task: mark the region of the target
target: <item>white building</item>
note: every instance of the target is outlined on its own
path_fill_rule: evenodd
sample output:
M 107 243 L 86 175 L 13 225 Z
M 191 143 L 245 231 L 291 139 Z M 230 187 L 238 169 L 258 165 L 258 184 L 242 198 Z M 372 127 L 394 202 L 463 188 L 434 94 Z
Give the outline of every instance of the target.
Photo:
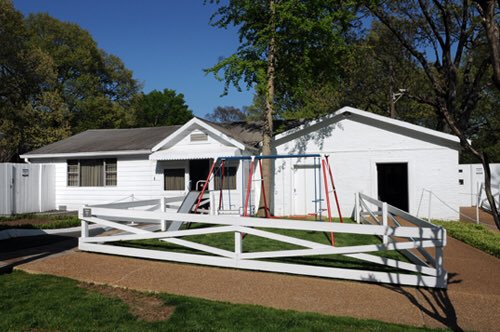
M 460 206 L 476 206 L 479 197 L 479 205 L 484 207 L 485 203 L 488 207 L 490 205 L 486 201 L 486 196 L 484 190 L 484 169 L 482 164 L 460 164 L 458 169 L 459 175 L 459 184 Z M 500 164 L 490 164 L 492 194 L 495 196 L 498 203 L 500 198 Z
M 144 199 L 180 195 L 199 188 L 205 179 L 215 158 L 233 156 L 249 156 L 258 154 L 260 137 L 258 124 L 216 124 L 195 117 L 183 126 L 128 129 L 90 130 L 23 155 L 27 162 L 56 164 L 56 203 L 60 208 L 75 209 L 82 205 L 117 201 L 132 195 L 137 199 Z M 354 193 L 359 192 L 384 200 L 413 214 L 426 209 L 427 200 L 421 200 L 423 189 L 431 191 L 446 203 L 458 209 L 460 199 L 458 193 L 458 166 L 459 140 L 454 136 L 356 109 L 346 107 L 323 119 L 302 124 L 276 136 L 274 144 L 276 155 L 301 154 L 326 154 L 330 156 L 342 213 L 351 217 L 354 204 Z M 303 215 L 315 213 L 320 208 L 325 209 L 323 184 L 317 158 L 276 159 L 274 188 L 274 215 Z M 248 161 L 227 161 L 225 170 L 224 205 L 233 210 L 242 209 L 249 165 Z M 432 218 L 457 219 L 459 215 L 447 206 L 434 204 Z M 253 203 L 259 198 L 260 175 L 258 169 L 252 182 Z M 211 181 L 210 190 L 219 184 Z

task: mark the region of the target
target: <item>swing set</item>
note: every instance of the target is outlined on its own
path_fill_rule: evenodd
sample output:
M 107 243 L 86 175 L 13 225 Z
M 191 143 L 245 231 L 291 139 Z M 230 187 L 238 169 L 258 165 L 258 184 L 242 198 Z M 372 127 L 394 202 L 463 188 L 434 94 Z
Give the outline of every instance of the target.
M 251 193 L 253 181 L 260 182 L 260 191 L 262 196 L 261 200 L 264 208 L 265 218 L 273 218 L 268 205 L 266 194 L 266 185 L 263 176 L 262 161 L 266 159 L 270 160 L 300 158 L 314 158 L 314 198 L 315 214 L 316 220 L 321 220 L 323 211 L 322 204 L 323 200 L 321 196 L 321 173 L 318 168 L 322 169 L 324 191 L 327 205 L 327 218 L 328 222 L 332 222 L 332 206 L 330 198 L 331 194 L 333 195 L 341 224 L 343 220 L 341 212 L 332 169 L 328 155 L 312 154 L 302 154 L 298 155 L 279 155 L 257 156 L 239 156 L 219 157 L 213 163 L 199 195 L 193 212 L 197 214 L 203 202 L 204 194 L 208 190 L 210 181 L 219 178 L 219 195 L 218 212 L 224 211 L 224 183 L 226 183 L 226 187 L 229 203 L 229 208 L 231 208 L 231 191 L 229 181 L 225 181 L 228 173 L 227 168 L 228 161 L 237 161 L 241 162 L 242 170 L 242 185 L 244 182 L 244 162 L 250 162 L 249 167 L 246 191 L 242 193 L 242 199 L 243 205 L 242 209 L 237 212 L 244 217 L 250 217 L 253 211 L 251 211 L 252 202 Z M 256 172 L 257 165 L 260 173 L 260 178 L 255 180 L 253 179 Z M 332 231 L 329 240 L 333 246 L 335 239 Z M 329 181 L 331 185 L 331 192 L 329 189 Z

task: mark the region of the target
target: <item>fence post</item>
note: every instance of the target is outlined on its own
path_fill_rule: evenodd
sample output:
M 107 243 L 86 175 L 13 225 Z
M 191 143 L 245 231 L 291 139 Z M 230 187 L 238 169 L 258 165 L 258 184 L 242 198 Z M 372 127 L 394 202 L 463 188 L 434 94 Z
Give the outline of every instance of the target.
M 43 167 L 41 162 L 39 165 L 39 173 L 38 194 L 38 212 L 43 212 L 42 209 L 42 198 L 43 192 L 42 188 L 43 180 L 42 178 L 43 174 Z
M 428 208 L 428 216 L 427 220 L 430 224 L 431 220 L 431 203 L 432 195 L 432 191 L 429 190 L 428 193 L 429 193 Z
M 162 212 L 166 212 L 166 204 L 165 197 L 161 197 L 160 200 L 160 211 Z M 167 230 L 167 221 L 163 219 L 161 220 L 160 221 L 161 231 L 164 232 Z
M 439 231 L 439 243 L 435 247 L 435 257 L 437 277 L 443 284 L 444 286 L 446 283 L 446 279 L 445 281 L 446 276 L 444 270 L 444 265 L 443 248 L 446 244 L 446 230 L 440 226 Z
M 360 221 L 360 205 L 359 198 L 360 200 L 359 193 L 360 192 L 356 192 L 355 195 L 355 203 L 354 218 L 355 220 L 359 225 Z
M 242 252 L 242 236 L 241 232 L 235 231 L 234 236 L 235 236 L 234 240 L 235 246 L 235 265 L 238 266 L 239 264 L 240 256 Z
M 88 209 L 88 205 L 85 205 L 79 209 L 79 218 L 81 221 L 81 236 L 82 238 L 86 238 L 89 237 L 89 226 L 88 222 L 83 219 L 84 217 L 84 209 Z
M 388 213 L 387 204 L 388 203 L 384 202 L 382 204 L 382 225 L 386 227 L 388 226 Z M 388 244 L 389 239 L 386 231 L 383 236 L 383 244 Z

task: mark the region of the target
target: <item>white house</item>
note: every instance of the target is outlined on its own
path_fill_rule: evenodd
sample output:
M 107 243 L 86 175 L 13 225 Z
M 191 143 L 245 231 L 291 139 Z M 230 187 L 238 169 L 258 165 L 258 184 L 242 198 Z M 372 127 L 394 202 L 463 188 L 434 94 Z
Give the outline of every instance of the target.
M 484 169 L 482 164 L 460 164 L 458 169 L 459 175 L 459 190 L 461 206 L 475 206 L 478 202 L 478 197 L 480 206 L 488 205 L 484 189 Z M 490 164 L 491 184 L 492 193 L 499 203 L 500 197 L 500 164 L 496 163 L 497 164 Z
M 20 156 L 30 163 L 48 163 L 56 165 L 56 203 L 59 208 L 76 209 L 83 204 L 93 204 L 117 201 L 133 195 L 137 199 L 157 198 L 163 196 L 175 196 L 199 189 L 206 178 L 213 160 L 219 157 L 240 156 L 251 156 L 259 153 L 260 129 L 258 124 L 215 124 L 198 118 L 194 118 L 182 126 L 128 129 L 90 130 Z M 277 155 L 328 154 L 331 161 L 342 213 L 348 216 L 352 215 L 355 193 L 360 192 L 382 199 L 414 214 L 427 208 L 427 201 L 421 199 L 423 190 L 429 190 L 449 205 L 458 209 L 458 166 L 459 140 L 454 136 L 345 106 L 331 115 L 319 120 L 304 123 L 276 136 L 274 142 L 274 148 Z M 271 185 L 274 193 L 274 215 L 306 215 L 325 208 L 323 183 L 320 179 L 319 158 L 298 158 L 275 160 L 275 179 Z M 253 203 L 257 200 L 260 176 L 257 169 L 253 181 L 248 181 L 249 161 L 228 160 L 225 168 L 224 204 L 232 210 L 242 209 L 247 183 L 252 183 Z M 459 215 L 447 206 L 433 203 L 433 218 L 457 219 Z M 215 190 L 220 185 L 217 180 L 210 183 L 210 189 Z

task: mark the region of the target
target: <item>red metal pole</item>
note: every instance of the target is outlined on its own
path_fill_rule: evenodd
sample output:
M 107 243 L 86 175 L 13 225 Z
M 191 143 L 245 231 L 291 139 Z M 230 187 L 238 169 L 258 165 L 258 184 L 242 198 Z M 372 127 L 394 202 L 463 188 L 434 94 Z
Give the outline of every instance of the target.
M 220 210 L 222 206 L 223 192 L 224 175 L 224 166 L 225 162 L 226 161 L 222 160 L 221 165 L 221 177 L 220 190 L 219 201 L 219 205 L 218 209 Z
M 246 195 L 245 199 L 244 214 L 243 214 L 246 218 L 248 215 L 248 207 L 250 194 L 252 181 L 253 172 L 254 164 L 254 159 L 252 158 L 250 165 L 248 182 L 247 185 Z
M 269 209 L 268 211 L 267 201 L 265 193 L 265 187 L 263 175 L 262 166 L 262 161 L 263 160 L 259 159 L 259 164 L 261 179 L 261 189 L 263 197 L 265 213 L 266 218 L 269 218 L 270 216 Z
M 197 211 L 201 202 L 203 195 L 208 185 L 209 181 L 214 169 L 217 162 L 217 160 L 214 160 L 214 161 L 208 175 L 204 185 L 201 192 L 200 193 L 196 206 L 194 210 L 194 213 L 197 213 Z
M 340 222 L 343 223 L 343 218 L 340 209 L 338 198 L 336 191 L 336 188 L 334 184 L 334 180 L 333 175 L 329 161 L 328 156 L 325 156 L 326 162 L 327 163 L 330 177 L 332 186 L 332 188 L 334 195 L 338 212 L 339 216 Z
M 331 208 L 329 195 L 328 186 L 328 181 L 326 171 L 326 164 L 324 158 L 322 161 L 322 166 L 324 178 L 325 195 L 326 197 L 327 202 L 328 220 L 330 222 L 332 222 L 331 212 Z M 331 239 L 332 247 L 334 244 L 334 235 L 332 231 L 331 233 Z

